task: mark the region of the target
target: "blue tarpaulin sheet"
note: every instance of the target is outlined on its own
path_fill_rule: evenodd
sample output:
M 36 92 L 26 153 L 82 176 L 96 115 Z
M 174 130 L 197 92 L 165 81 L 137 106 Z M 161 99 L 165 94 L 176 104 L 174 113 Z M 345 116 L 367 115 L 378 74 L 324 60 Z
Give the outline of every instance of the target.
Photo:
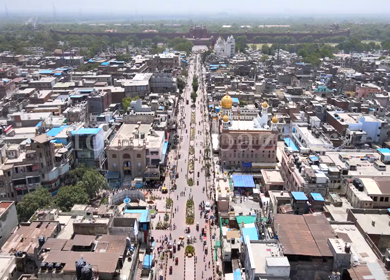
M 168 141 L 165 141 L 163 148 L 163 152 L 162 150 L 164 156 L 165 155 L 166 155 L 168 147 Z
M 66 125 L 64 125 L 64 126 L 53 128 L 46 133 L 49 136 L 54 137 L 58 135 L 61 131 L 70 126 Z
M 38 127 L 42 126 L 42 121 L 41 121 L 34 127 Z
M 101 65 L 105 66 L 109 65 L 109 62 L 105 62 L 101 63 Z
M 316 156 L 312 155 L 308 157 L 310 158 L 309 159 L 313 162 L 317 161 L 320 159 Z
M 233 275 L 233 279 L 236 280 L 240 280 L 242 279 L 240 269 L 237 268 L 234 272 Z
M 291 192 L 292 195 L 295 200 L 308 200 L 306 196 L 303 192 Z
M 52 70 L 42 70 L 38 73 L 41 74 L 50 74 L 54 71 Z
M 291 138 L 284 138 L 284 140 L 285 144 L 295 152 L 298 152 L 299 151 L 295 144 L 292 140 Z
M 251 240 L 259 240 L 257 229 L 256 227 L 250 227 L 246 228 L 242 228 L 242 232 L 244 243 L 245 241 L 245 237 L 248 236 L 249 236 L 250 241 Z
M 233 103 L 239 103 L 239 99 L 237 98 L 232 98 Z
M 147 269 L 151 269 L 153 258 L 153 256 L 151 255 L 145 255 L 143 263 L 143 268 Z
M 249 175 L 234 175 L 232 176 L 233 182 L 234 187 L 239 187 L 254 188 L 255 186 L 254 179 L 253 181 L 253 176 Z
M 76 131 L 72 131 L 72 134 L 75 135 L 89 135 L 96 134 L 102 129 L 100 128 L 82 128 Z

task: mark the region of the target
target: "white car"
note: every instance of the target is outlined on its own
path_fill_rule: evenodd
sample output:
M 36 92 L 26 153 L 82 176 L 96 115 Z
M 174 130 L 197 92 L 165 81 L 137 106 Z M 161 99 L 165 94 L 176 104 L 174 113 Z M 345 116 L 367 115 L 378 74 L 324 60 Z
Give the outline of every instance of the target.
M 211 208 L 210 202 L 206 202 L 205 205 L 205 209 L 206 213 L 210 212 Z

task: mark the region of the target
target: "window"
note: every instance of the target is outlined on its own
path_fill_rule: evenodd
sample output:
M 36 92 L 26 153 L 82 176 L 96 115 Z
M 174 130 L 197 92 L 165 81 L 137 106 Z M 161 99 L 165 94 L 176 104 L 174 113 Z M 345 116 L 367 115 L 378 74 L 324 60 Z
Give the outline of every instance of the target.
M 116 154 L 112 154 L 112 158 L 117 158 Z
M 384 201 L 384 197 L 380 197 L 380 202 L 383 202 Z
M 385 197 L 385 202 L 388 202 L 389 201 L 389 197 Z
M 377 201 L 377 197 L 373 197 L 373 200 L 376 201 Z

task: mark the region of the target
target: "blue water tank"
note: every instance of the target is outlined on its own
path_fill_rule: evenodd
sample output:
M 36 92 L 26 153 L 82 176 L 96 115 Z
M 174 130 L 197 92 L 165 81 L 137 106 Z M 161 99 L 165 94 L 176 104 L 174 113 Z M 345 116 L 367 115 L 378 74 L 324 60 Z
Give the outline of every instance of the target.
M 81 273 L 82 271 L 82 280 L 92 280 L 93 275 L 92 270 L 92 266 L 89 264 L 88 264 L 83 267 Z

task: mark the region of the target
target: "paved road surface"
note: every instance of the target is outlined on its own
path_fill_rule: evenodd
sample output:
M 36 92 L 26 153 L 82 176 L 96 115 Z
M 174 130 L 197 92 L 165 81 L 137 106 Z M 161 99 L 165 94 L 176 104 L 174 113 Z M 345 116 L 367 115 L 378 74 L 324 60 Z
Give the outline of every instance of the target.
M 186 259 L 186 269 L 184 263 L 184 249 L 179 250 L 176 255 L 179 259 L 179 266 L 174 265 L 174 259 L 168 259 L 168 267 L 173 266 L 173 271 L 172 275 L 167 274 L 167 279 L 208 279 L 213 276 L 212 269 L 208 267 L 208 263 L 212 261 L 212 254 L 210 244 L 210 235 L 207 234 L 208 255 L 204 255 L 203 244 L 199 239 L 200 232 L 196 231 L 196 223 L 199 222 L 200 229 L 206 226 L 204 218 L 200 218 L 200 212 L 198 206 L 202 201 L 207 202 L 206 192 L 201 192 L 205 184 L 205 174 L 202 169 L 203 165 L 203 150 L 205 149 L 200 146 L 200 142 L 204 142 L 205 133 L 204 128 L 209 128 L 203 124 L 203 113 L 201 113 L 205 100 L 204 85 L 200 86 L 198 92 L 198 96 L 195 109 L 196 115 L 196 121 L 195 158 L 201 158 L 201 162 L 195 160 L 195 175 L 194 186 L 190 187 L 187 184 L 188 153 L 190 145 L 191 102 L 190 97 L 192 90 L 192 81 L 195 69 L 200 77 L 201 72 L 200 55 L 195 55 L 190 63 L 188 74 L 187 86 L 183 94 L 184 100 L 179 104 L 179 108 L 183 107 L 183 111 L 179 109 L 178 120 L 182 117 L 185 125 L 178 128 L 178 135 L 184 137 L 180 144 L 180 159 L 176 162 L 173 160 L 176 150 L 171 150 L 169 156 L 171 160 L 170 165 L 177 164 L 179 176 L 176 180 L 177 190 L 171 193 L 170 196 L 174 202 L 173 208 L 179 208 L 172 219 L 172 224 L 176 224 L 176 229 L 171 231 L 172 238 L 177 240 L 181 236 L 188 236 L 185 232 L 186 227 L 185 212 L 186 202 L 190 195 L 193 196 L 195 208 L 195 224 L 190 226 L 190 235 L 196 237 L 197 241 L 194 245 L 197 261 Z M 169 234 L 168 231 L 153 230 L 152 234 L 157 240 L 164 234 Z M 185 191 L 185 196 L 179 195 Z M 188 269 L 188 265 L 195 266 Z M 188 98 L 189 104 L 185 105 Z M 202 135 L 197 133 L 202 130 Z M 199 171 L 199 177 L 196 176 Z M 205 256 L 205 262 L 202 261 Z M 199 180 L 199 185 L 196 184 Z

